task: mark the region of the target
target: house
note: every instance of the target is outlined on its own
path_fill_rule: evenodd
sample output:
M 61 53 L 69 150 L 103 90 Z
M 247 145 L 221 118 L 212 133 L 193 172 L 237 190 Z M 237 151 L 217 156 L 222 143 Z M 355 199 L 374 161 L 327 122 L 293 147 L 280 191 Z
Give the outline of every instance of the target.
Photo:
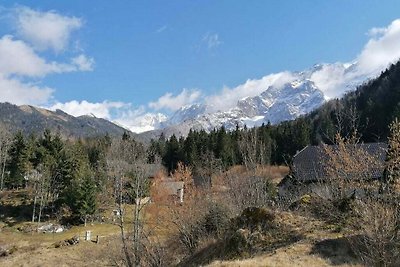
M 279 195 L 283 196 L 296 191 L 297 195 L 313 192 L 323 196 L 329 195 L 329 193 L 325 191 L 323 184 L 329 176 L 326 166 L 329 158 L 323 146 L 306 146 L 293 157 L 290 174 L 283 179 L 279 184 Z M 386 158 L 387 144 L 383 143 L 365 143 L 353 145 L 355 150 L 362 150 L 367 153 L 367 155 L 374 157 L 378 164 L 369 168 L 364 170 L 363 175 L 372 180 L 376 180 L 382 177 L 384 169 L 384 163 Z M 338 150 L 338 148 L 335 144 L 327 147 L 334 152 Z
M 160 183 L 160 186 L 166 194 L 171 195 L 169 196 L 174 196 L 178 198 L 180 203 L 183 203 L 184 197 L 184 183 L 183 181 L 179 181 L 167 180 Z

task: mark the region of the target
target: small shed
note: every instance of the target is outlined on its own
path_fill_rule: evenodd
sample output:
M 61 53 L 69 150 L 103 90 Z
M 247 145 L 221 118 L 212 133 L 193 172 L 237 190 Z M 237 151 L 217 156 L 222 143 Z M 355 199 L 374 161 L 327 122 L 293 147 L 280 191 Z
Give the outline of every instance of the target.
M 172 181 L 164 181 L 161 183 L 161 187 L 165 190 L 165 192 L 169 195 L 175 196 L 179 198 L 179 202 L 181 202 L 182 204 L 184 197 L 184 182 L 182 181 L 174 181 L 170 180 Z

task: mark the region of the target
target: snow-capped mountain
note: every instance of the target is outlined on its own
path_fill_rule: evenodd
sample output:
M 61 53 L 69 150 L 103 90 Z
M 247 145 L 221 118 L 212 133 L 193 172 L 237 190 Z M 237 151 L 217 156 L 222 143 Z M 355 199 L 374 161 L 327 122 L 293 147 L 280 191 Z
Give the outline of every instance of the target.
M 155 114 L 151 113 L 147 113 L 142 116 L 139 117 L 133 121 L 131 121 L 128 123 L 125 122 L 125 128 L 127 128 L 133 132 L 138 133 L 140 133 L 154 130 L 162 128 L 164 128 L 163 123 L 167 120 L 167 116 L 161 113 L 157 113 Z
M 185 106 L 179 109 L 179 110 L 172 114 L 172 116 L 163 122 L 161 125 L 165 127 L 178 124 L 184 122 L 184 121 L 196 118 L 200 115 L 207 113 L 207 105 L 198 103 L 199 104 L 196 104 Z
M 308 80 L 302 81 L 295 81 L 291 83 L 285 84 L 282 88 L 270 87 L 260 95 L 255 97 L 251 97 L 238 101 L 238 108 L 244 112 L 248 118 L 252 118 L 262 116 L 264 122 L 269 121 L 274 124 L 286 120 L 294 119 L 293 118 L 310 112 L 320 105 L 325 101 L 323 93 L 318 89 L 312 81 Z
M 306 114 L 317 108 L 327 100 L 342 96 L 345 92 L 353 90 L 359 85 L 376 75 L 372 74 L 367 75 L 359 71 L 356 63 L 347 64 L 335 63 L 333 64 L 318 64 L 302 72 L 287 72 L 269 75 L 257 80 L 251 80 L 238 87 L 240 89 L 250 87 L 248 96 L 237 100 L 236 105 L 230 108 L 216 107 L 205 102 L 182 107 L 163 122 L 158 124 L 159 128 L 166 133 L 171 134 L 186 135 L 190 129 L 202 129 L 209 131 L 222 126 L 229 130 L 246 125 L 250 127 L 258 126 L 264 123 L 270 122 L 274 124 Z M 158 127 L 153 125 L 154 130 Z M 234 88 L 231 92 L 236 92 Z

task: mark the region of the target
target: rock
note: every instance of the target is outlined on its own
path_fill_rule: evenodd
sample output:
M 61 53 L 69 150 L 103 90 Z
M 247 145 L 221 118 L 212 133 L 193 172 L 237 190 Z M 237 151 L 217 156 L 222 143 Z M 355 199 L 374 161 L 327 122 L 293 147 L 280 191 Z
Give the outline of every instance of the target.
M 44 225 L 38 228 L 39 233 L 40 232 L 47 233 L 59 233 L 64 231 L 65 230 L 63 226 L 61 225 L 49 223 L 49 224 Z

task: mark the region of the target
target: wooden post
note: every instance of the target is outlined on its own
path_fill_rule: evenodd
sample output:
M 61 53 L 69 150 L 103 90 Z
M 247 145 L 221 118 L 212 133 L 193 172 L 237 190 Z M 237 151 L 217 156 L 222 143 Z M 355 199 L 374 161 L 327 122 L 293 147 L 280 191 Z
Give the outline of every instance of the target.
M 182 188 L 178 190 L 179 194 L 179 197 L 180 203 L 183 203 L 184 192 L 184 188 L 182 186 Z
M 85 239 L 86 241 L 90 241 L 91 239 L 91 231 L 86 231 Z
M 96 242 L 98 245 L 99 241 L 99 235 L 97 235 L 96 238 Z

